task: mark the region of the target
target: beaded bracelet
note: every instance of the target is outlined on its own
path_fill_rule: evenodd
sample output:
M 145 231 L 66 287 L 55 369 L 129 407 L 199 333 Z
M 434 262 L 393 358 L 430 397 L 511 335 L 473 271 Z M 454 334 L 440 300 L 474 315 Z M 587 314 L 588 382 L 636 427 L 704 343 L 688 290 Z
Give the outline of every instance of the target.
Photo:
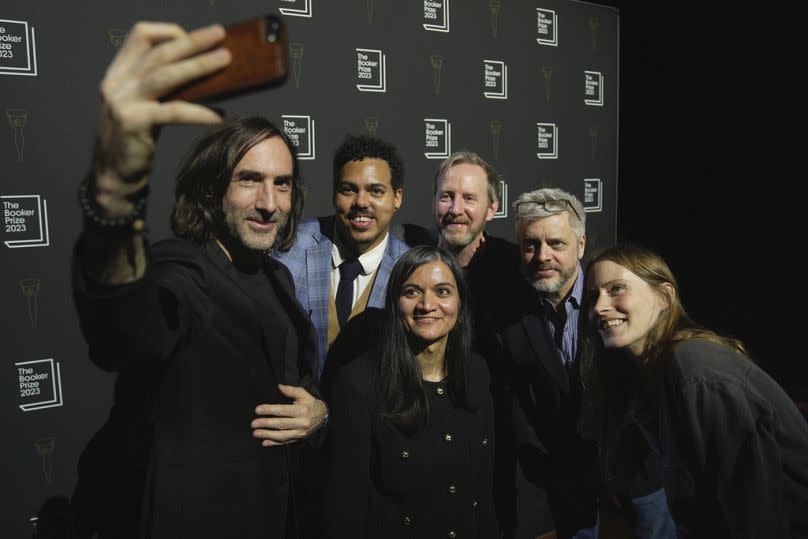
M 95 226 L 99 228 L 114 230 L 121 230 L 129 228 L 135 232 L 141 232 L 145 225 L 145 220 L 148 190 L 148 185 L 134 194 L 135 198 L 132 202 L 134 206 L 132 212 L 128 215 L 114 217 L 105 215 L 106 210 L 99 205 L 95 199 L 94 193 L 90 194 L 92 177 L 81 183 L 78 189 L 78 200 L 84 217 Z

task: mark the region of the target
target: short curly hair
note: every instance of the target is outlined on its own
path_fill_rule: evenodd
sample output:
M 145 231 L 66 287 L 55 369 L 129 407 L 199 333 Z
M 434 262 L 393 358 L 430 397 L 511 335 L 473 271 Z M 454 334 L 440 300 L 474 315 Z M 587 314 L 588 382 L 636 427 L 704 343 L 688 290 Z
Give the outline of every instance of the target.
M 333 186 L 335 191 L 338 184 L 342 178 L 342 170 L 346 163 L 353 161 L 360 161 L 367 158 L 375 158 L 385 160 L 390 168 L 391 176 L 392 189 L 397 190 L 403 187 L 404 177 L 404 164 L 395 146 L 377 137 L 366 135 L 357 136 L 349 135 L 338 148 L 335 153 L 333 161 Z

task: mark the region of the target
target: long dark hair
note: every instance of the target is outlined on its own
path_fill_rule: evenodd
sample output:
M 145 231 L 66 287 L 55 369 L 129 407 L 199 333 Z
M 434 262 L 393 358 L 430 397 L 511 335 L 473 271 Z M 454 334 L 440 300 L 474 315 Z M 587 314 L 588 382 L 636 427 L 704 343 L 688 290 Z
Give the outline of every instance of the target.
M 587 412 L 599 426 L 599 448 L 602 466 L 607 480 L 625 476 L 626 468 L 637 461 L 638 434 L 634 426 L 636 421 L 653 421 L 656 415 L 663 367 L 677 344 L 688 339 L 702 339 L 727 347 L 749 357 L 742 343 L 735 339 L 721 336 L 693 322 L 685 310 L 680 299 L 678 283 L 669 267 L 661 257 L 649 249 L 637 245 L 623 244 L 604 249 L 588 263 L 585 282 L 587 286 L 592 269 L 598 262 L 611 261 L 629 270 L 649 285 L 654 292 L 665 298 L 668 307 L 661 311 L 645 338 L 645 349 L 639 358 L 630 358 L 622 351 L 605 348 L 594 321 L 588 319 L 594 300 L 590 293 L 584 293 L 581 322 L 581 377 L 588 394 Z
M 469 288 L 463 269 L 453 255 L 440 248 L 424 245 L 412 249 L 403 255 L 394 266 L 388 281 L 381 335 L 378 346 L 378 360 L 375 364 L 375 386 L 379 399 L 381 415 L 390 423 L 406 434 L 412 434 L 425 425 L 429 418 L 428 400 L 423 383 L 420 365 L 413 351 L 398 305 L 403 285 L 413 272 L 422 265 L 440 260 L 448 266 L 454 277 L 460 302 L 457 322 L 448 335 L 445 359 L 448 393 L 454 405 L 470 410 L 474 409 L 469 398 L 468 363 L 470 358 L 472 337 Z
M 206 243 L 222 232 L 224 220 L 222 202 L 236 165 L 253 146 L 271 137 L 280 137 L 292 155 L 293 167 L 292 194 L 292 207 L 285 226 L 278 234 L 274 249 L 288 250 L 294 241 L 296 229 L 302 215 L 304 198 L 296 152 L 293 144 L 286 134 L 269 121 L 260 117 L 250 117 L 242 119 L 226 121 L 218 125 L 198 141 L 189 151 L 178 173 L 175 192 L 175 200 L 171 215 L 171 229 L 177 237 L 188 239 L 199 244 Z

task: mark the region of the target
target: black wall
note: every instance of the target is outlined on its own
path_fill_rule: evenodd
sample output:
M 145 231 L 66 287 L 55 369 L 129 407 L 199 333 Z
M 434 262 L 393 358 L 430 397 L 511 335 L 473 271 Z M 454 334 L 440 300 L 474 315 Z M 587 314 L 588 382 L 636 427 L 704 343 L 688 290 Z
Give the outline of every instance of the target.
M 801 167 L 789 165 L 803 151 L 795 144 L 804 139 L 793 59 L 795 47 L 786 42 L 793 14 L 778 10 L 754 11 L 725 6 L 721 3 L 675 4 L 655 2 L 608 2 L 621 10 L 620 194 L 618 208 L 618 239 L 650 245 L 668 260 L 678 278 L 687 310 L 702 325 L 740 338 L 750 347 L 755 359 L 797 396 L 805 400 L 806 383 L 798 331 L 785 314 L 800 308 L 801 271 L 796 261 L 801 255 L 800 195 Z

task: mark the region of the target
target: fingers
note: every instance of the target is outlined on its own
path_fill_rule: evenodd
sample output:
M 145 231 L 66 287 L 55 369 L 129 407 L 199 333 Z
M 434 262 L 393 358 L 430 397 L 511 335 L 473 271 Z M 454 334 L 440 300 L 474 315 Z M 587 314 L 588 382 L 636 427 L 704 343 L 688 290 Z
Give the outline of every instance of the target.
M 140 95 L 147 98 L 158 98 L 186 83 L 201 77 L 215 72 L 227 66 L 230 62 L 232 57 L 230 52 L 225 49 L 217 49 L 210 52 L 197 55 L 187 59 L 161 65 L 148 72 L 143 78 L 139 86 Z
M 151 48 L 138 64 L 136 72 L 147 73 L 158 67 L 191 57 L 200 53 L 211 49 L 225 38 L 225 29 L 220 25 L 212 25 L 177 36 Z
M 187 33 L 177 25 L 162 23 L 138 23 L 133 28 L 119 53 L 111 64 L 101 85 L 102 94 L 106 102 L 130 100 L 151 100 L 156 99 L 183 84 L 221 69 L 230 63 L 231 53 L 225 49 L 212 49 L 226 36 L 223 27 L 217 24 Z
M 291 386 L 287 385 L 279 384 L 278 387 L 280 391 L 283 395 L 296 401 L 301 400 L 308 398 L 313 398 L 309 392 L 303 388 L 298 386 Z
M 120 72 L 129 72 L 145 53 L 155 45 L 167 40 L 179 38 L 187 33 L 179 25 L 171 23 L 153 22 L 138 22 L 132 27 L 106 73 L 114 75 Z

